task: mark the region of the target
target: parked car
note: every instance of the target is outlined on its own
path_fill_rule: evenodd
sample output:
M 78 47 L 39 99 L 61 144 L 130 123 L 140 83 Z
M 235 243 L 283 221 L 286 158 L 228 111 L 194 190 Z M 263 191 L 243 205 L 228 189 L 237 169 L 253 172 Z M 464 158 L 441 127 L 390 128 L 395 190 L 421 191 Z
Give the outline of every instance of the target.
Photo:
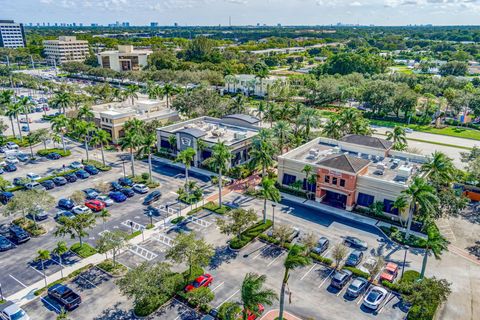
M 1 304 L 0 305 L 0 319 L 5 320 L 29 320 L 31 319 L 25 311 L 12 301 L 8 301 Z
M 413 129 L 409 128 L 405 128 L 404 131 L 406 133 L 412 133 L 415 131 Z
M 27 123 L 32 123 L 32 119 L 28 118 L 28 120 L 27 122 L 27 118 L 21 118 L 19 119 L 20 123 L 25 123 L 29 122 Z
M 118 191 L 122 189 L 123 187 L 117 182 L 111 182 L 111 190 L 114 191 Z
M 107 196 L 105 195 L 101 195 L 96 198 L 101 201 L 108 207 L 114 204 L 114 201 Z
M 31 180 L 32 181 L 36 181 L 41 179 L 41 176 L 35 173 L 27 173 L 26 178 Z
M 54 177 L 52 180 L 56 186 L 62 186 L 68 183 L 67 182 L 67 181 L 65 177 Z
M 117 191 L 119 191 L 123 193 L 123 194 L 129 198 L 134 196 L 135 194 L 135 192 L 130 188 L 123 188 L 119 190 Z
M 84 166 L 81 162 L 77 161 L 75 161 L 71 163 L 70 166 L 73 169 L 82 169 Z
M 77 171 L 76 170 L 75 174 L 78 178 L 82 179 L 86 179 L 90 177 L 90 174 L 84 170 L 83 169 L 81 169 Z
M 353 273 L 349 270 L 337 270 L 332 278 L 330 285 L 335 288 L 340 289 L 342 289 L 345 285 L 352 277 Z
M 155 190 L 146 196 L 143 202 L 144 205 L 149 205 L 154 202 L 160 199 L 161 195 L 162 195 L 160 191 L 159 190 Z
M 127 198 L 122 192 L 118 191 L 113 191 L 109 193 L 109 197 L 116 202 L 122 202 L 126 200 Z
M 14 197 L 14 194 L 11 192 L 7 192 L 5 191 L 0 193 L 0 202 L 5 205 Z
M 6 160 L 7 164 L 15 164 L 19 163 L 19 161 L 17 157 L 12 155 L 5 157 L 5 162 Z
M 365 279 L 360 277 L 356 277 L 351 283 L 347 289 L 346 294 L 351 297 L 355 297 L 355 298 L 362 294 L 367 288 L 369 284 L 369 282 Z
M 66 219 L 64 218 L 71 219 L 72 219 L 76 216 L 70 211 L 62 210 L 58 212 L 57 212 L 54 218 L 57 222 L 61 223 L 62 219 Z
M 14 244 L 5 237 L 1 235 L 0 236 L 0 251 L 6 251 L 14 248 L 15 246 Z
M 3 174 L 4 172 L 3 168 L 0 166 L 0 174 Z
M 383 288 L 378 286 L 374 286 L 374 287 L 370 289 L 370 290 L 365 297 L 363 301 L 363 305 L 368 308 L 370 309 L 377 310 L 380 305 L 385 299 L 388 293 L 386 289 Z
M 25 243 L 26 242 L 30 240 L 30 236 L 29 233 L 19 226 L 15 225 L 12 224 L 9 228 L 9 230 L 10 238 L 17 244 Z
M 51 160 L 57 160 L 61 158 L 61 155 L 59 153 L 54 152 L 47 154 L 47 156 L 46 157 Z
M 42 182 L 41 181 L 41 185 L 47 189 L 48 190 L 53 189 L 55 187 L 55 183 L 51 180 L 46 180 Z
M 95 167 L 91 165 L 85 165 L 84 168 L 85 171 L 87 172 L 91 175 L 95 175 L 99 173 L 99 170 Z
M 97 212 L 101 211 L 102 210 L 106 207 L 104 202 L 103 204 L 103 202 L 99 200 L 94 199 L 92 200 L 88 200 L 85 202 L 85 206 L 91 209 L 92 211 Z
M 32 182 L 25 184 L 25 189 L 28 190 L 36 190 L 43 191 L 47 189 L 39 183 L 37 182 Z
M 24 124 L 21 128 L 22 131 L 25 132 L 29 132 L 29 126 L 25 125 Z
M 362 250 L 364 250 L 368 249 L 368 244 L 364 241 L 356 237 L 351 236 L 347 236 L 344 240 L 345 244 L 349 245 L 350 247 L 355 248 Z
M 89 213 L 91 212 L 90 208 L 89 208 L 84 205 L 80 205 L 73 207 L 71 211 L 75 214 L 84 214 Z
M 149 192 L 149 187 L 143 184 L 134 184 L 132 188 L 133 190 L 134 191 L 141 194 L 144 194 Z
M 89 199 L 89 200 L 97 198 L 97 197 L 99 194 L 99 193 L 96 189 L 90 188 L 86 189 L 82 191 L 85 193 L 87 199 Z
M 17 170 L 17 168 L 14 164 L 10 163 L 8 163 L 2 168 L 7 172 L 13 172 Z
M 70 210 L 75 206 L 75 202 L 71 199 L 65 198 L 61 198 L 63 199 L 60 199 L 57 206 L 61 209 Z
M 188 292 L 201 287 L 206 287 L 210 286 L 213 281 L 213 276 L 209 274 L 203 274 L 195 279 L 192 283 L 188 284 L 184 289 L 185 292 Z
M 27 156 L 27 155 L 23 153 L 19 153 L 17 156 L 17 159 L 22 162 L 25 162 L 29 160 L 29 156 Z
M 6 145 L 7 149 L 14 150 L 20 149 L 19 148 L 19 147 L 16 143 L 12 142 L 7 142 Z
M 12 182 L 13 182 L 13 185 L 18 186 L 25 186 L 28 182 L 29 184 L 30 180 L 25 178 L 19 177 L 15 177 L 17 178 L 14 178 Z
M 315 248 L 312 249 L 312 253 L 313 252 L 320 255 L 321 254 L 325 251 L 326 251 L 329 245 L 329 240 L 325 237 L 320 237 Z
M 120 185 L 125 186 L 131 186 L 129 187 L 133 186 L 134 183 L 133 182 L 130 178 L 119 178 L 118 181 L 120 184 Z
M 387 280 L 385 281 L 393 282 L 395 279 L 397 277 L 399 268 L 398 265 L 392 262 L 388 262 L 385 267 L 380 277 L 380 281 Z
M 363 257 L 363 252 L 358 250 L 353 250 L 355 251 L 351 252 L 347 259 L 345 263 L 346 266 L 350 266 L 355 267 L 360 263 Z
M 77 180 L 77 178 L 75 174 L 73 173 L 68 174 L 64 175 L 64 178 L 70 183 L 76 182 Z
M 76 293 L 68 287 L 62 284 L 56 284 L 48 288 L 48 297 L 55 300 L 59 302 L 60 305 L 68 311 L 72 310 L 79 306 L 81 302 L 81 297 Z

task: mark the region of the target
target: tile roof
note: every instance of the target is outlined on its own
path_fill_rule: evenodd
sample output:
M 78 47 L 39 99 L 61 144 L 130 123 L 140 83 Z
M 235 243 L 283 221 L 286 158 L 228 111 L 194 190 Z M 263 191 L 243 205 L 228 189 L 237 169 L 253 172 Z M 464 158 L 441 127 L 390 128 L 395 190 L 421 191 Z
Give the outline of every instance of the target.
M 374 148 L 381 149 L 385 150 L 390 149 L 393 144 L 392 142 L 387 140 L 371 136 L 368 136 L 351 134 L 347 135 L 340 139 L 341 141 L 354 144 L 361 145 Z
M 370 160 L 365 159 L 343 154 L 336 154 L 327 157 L 316 163 L 319 165 L 343 171 L 354 173 L 358 172 L 370 163 Z

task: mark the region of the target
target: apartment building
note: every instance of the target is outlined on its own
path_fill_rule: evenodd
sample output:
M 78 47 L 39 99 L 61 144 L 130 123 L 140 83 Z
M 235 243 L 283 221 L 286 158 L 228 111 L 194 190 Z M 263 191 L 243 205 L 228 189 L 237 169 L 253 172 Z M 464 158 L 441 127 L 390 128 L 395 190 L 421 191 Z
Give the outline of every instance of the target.
M 67 62 L 77 61 L 78 62 L 82 62 L 88 57 L 89 51 L 88 41 L 84 40 L 77 40 L 75 36 L 61 36 L 56 40 L 43 40 L 44 52 L 47 57 L 47 61 L 52 64 L 54 63 L 58 65 Z
M 278 182 L 284 186 L 290 186 L 298 181 L 302 189 L 315 195 L 315 200 L 351 211 L 355 206 L 368 207 L 375 202 L 380 201 L 383 205 L 383 211 L 393 218 L 398 218 L 398 210 L 393 207 L 394 202 L 409 185 L 422 164 L 428 160 L 426 156 L 392 150 L 392 142 L 376 137 L 356 135 L 348 135 L 339 140 L 319 137 L 278 157 Z M 312 172 L 315 176 L 316 183 L 310 184 L 303 170 L 307 165 L 312 168 Z
M 98 60 L 99 65 L 103 68 L 108 68 L 119 72 L 122 71 L 136 71 L 140 70 L 147 65 L 147 58 L 153 52 L 150 50 L 142 50 L 136 49 L 131 45 L 119 45 L 118 50 L 104 51 L 97 54 Z
M 16 23 L 12 20 L 0 20 L 0 47 L 7 48 L 15 48 L 26 47 L 25 33 L 24 32 L 23 24 L 19 23 Z
M 246 95 L 253 95 L 263 97 L 268 93 L 268 88 L 272 85 L 280 81 L 283 85 L 288 84 L 287 78 L 282 76 L 270 76 L 264 79 L 258 79 L 255 75 L 249 74 L 241 74 L 237 75 L 226 75 L 225 80 L 224 92 L 231 93 L 242 93 Z

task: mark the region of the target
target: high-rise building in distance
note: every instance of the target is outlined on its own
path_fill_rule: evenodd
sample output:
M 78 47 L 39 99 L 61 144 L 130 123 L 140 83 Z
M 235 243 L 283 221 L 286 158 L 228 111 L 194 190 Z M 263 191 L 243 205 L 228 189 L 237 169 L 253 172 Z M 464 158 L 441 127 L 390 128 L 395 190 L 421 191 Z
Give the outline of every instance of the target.
M 24 31 L 23 24 L 19 23 L 16 23 L 12 20 L 0 20 L 0 47 L 10 48 L 14 48 L 25 47 L 26 45 L 25 35 Z

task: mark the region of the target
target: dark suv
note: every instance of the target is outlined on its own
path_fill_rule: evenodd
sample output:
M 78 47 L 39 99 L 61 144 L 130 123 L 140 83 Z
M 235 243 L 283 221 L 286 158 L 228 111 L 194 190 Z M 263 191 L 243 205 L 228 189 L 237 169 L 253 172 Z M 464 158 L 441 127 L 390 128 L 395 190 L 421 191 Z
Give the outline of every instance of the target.
M 9 229 L 10 236 L 15 243 L 18 244 L 24 243 L 30 240 L 30 236 L 28 232 L 27 232 L 22 228 L 16 225 L 11 225 Z
M 338 289 L 342 289 L 348 282 L 352 277 L 353 273 L 349 270 L 337 270 L 331 280 L 331 286 Z

